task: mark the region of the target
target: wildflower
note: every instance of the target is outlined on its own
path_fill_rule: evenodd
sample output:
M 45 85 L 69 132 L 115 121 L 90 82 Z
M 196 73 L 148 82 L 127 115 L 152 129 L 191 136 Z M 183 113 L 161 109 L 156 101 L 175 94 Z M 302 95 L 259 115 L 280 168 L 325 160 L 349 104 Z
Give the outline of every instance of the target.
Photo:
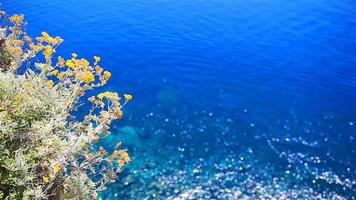
M 74 53 L 71 54 L 73 58 L 77 58 L 78 56 L 78 54 Z
M 21 15 L 15 14 L 13 15 L 9 18 L 11 22 L 16 23 L 14 24 L 19 25 L 23 22 L 24 18 L 24 15 Z
M 65 62 L 65 66 L 66 65 L 71 68 L 73 68 L 77 65 L 72 61 L 74 60 L 68 60 Z
M 90 64 L 89 61 L 83 58 L 79 60 L 75 60 L 77 61 L 77 65 L 78 65 L 85 68 L 89 67 Z
M 103 92 L 105 93 L 101 93 L 96 96 L 100 99 L 103 99 L 104 97 L 107 98 L 117 98 L 118 97 L 118 93 L 114 92 Z
M 93 154 L 88 154 L 88 158 L 91 159 L 95 157 L 95 155 Z
M 123 116 L 123 112 L 120 110 L 116 111 L 115 110 L 114 115 L 115 119 L 121 118 Z
M 85 72 L 84 75 L 84 80 L 86 83 L 90 83 L 96 80 L 95 79 L 95 78 L 93 73 L 89 72 Z
M 102 147 L 101 146 L 99 152 L 98 150 L 98 155 L 101 157 L 106 155 L 107 153 L 107 151 Z
M 111 77 L 111 73 L 108 71 L 104 71 L 104 72 L 103 76 L 104 74 L 104 80 L 107 80 Z
M 44 32 L 41 32 L 42 37 L 50 37 L 48 33 L 43 31 Z
M 57 76 L 59 72 L 58 70 L 53 70 L 54 71 L 50 72 L 50 76 L 51 75 Z
M 44 176 L 42 177 L 44 182 L 47 183 L 49 182 L 49 177 L 48 176 Z
M 43 55 L 47 57 L 50 57 L 55 51 L 51 46 L 47 45 L 46 47 L 45 45 L 45 48 L 43 52 Z
M 124 94 L 124 98 L 127 100 L 131 100 L 133 98 L 132 95 L 128 94 Z
M 100 62 L 101 58 L 98 56 L 94 56 L 94 59 L 96 63 Z
M 126 150 L 118 150 L 118 154 L 120 155 L 120 159 L 119 157 L 118 162 L 119 167 L 121 167 L 125 164 L 130 162 L 131 160 L 131 159 Z
M 51 37 L 47 37 L 49 38 L 45 38 L 45 42 L 55 45 L 59 43 L 58 42 L 55 38 Z
M 114 180 L 116 178 L 116 174 L 111 170 L 110 169 L 107 173 L 107 177 L 111 180 Z
M 116 157 L 115 155 L 112 155 L 108 157 L 107 159 L 111 164 L 113 162 Z
M 103 99 L 105 97 L 105 93 L 101 93 L 96 96 L 100 99 Z
M 103 72 L 103 68 L 101 68 L 101 67 L 97 65 L 95 68 L 97 74 L 99 75 Z
M 55 164 L 57 165 L 54 165 L 54 172 L 57 173 L 61 170 L 61 168 L 59 164 Z
M 14 47 L 9 45 L 7 48 L 7 49 L 12 55 L 17 56 L 18 56 L 18 57 L 22 55 L 23 51 L 21 47 Z
M 48 43 L 54 44 L 54 45 L 58 44 L 59 41 L 52 37 L 46 32 L 42 32 L 41 35 L 42 33 L 42 40 Z
M 48 177 L 49 176 L 51 178 L 55 177 L 54 176 L 54 174 L 53 173 L 49 173 Z
M 58 43 L 62 43 L 64 40 L 64 39 L 58 36 L 56 36 L 55 39 L 56 39 Z
M 24 41 L 16 39 L 14 40 L 12 40 L 12 45 L 15 47 L 19 47 L 24 44 Z
M 63 57 L 60 56 L 56 59 L 58 60 L 58 64 L 60 67 L 64 67 L 65 65 L 65 61 Z
M 54 82 L 52 80 L 48 80 L 50 81 L 47 81 L 47 85 L 51 87 L 55 86 L 54 85 Z
M 38 45 L 31 44 L 30 47 L 33 51 L 37 52 L 41 50 L 43 47 L 43 45 L 41 44 L 36 44 Z

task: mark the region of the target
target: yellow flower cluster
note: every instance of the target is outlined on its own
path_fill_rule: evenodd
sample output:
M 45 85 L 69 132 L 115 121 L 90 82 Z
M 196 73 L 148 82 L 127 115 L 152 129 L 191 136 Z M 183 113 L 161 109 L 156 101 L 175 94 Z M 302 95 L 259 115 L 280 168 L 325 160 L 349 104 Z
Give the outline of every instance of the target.
M 117 152 L 119 156 L 118 163 L 119 167 L 123 167 L 124 165 L 125 164 L 130 162 L 131 160 L 131 159 L 126 149 L 122 150 L 117 150 Z
M 48 45 L 47 45 L 44 47 L 44 51 L 41 53 L 46 57 L 48 57 L 52 56 L 52 55 L 55 51 L 55 49 Z
M 53 80 L 49 80 L 48 79 L 47 84 L 49 87 L 53 87 L 54 85 L 54 84 Z
M 9 20 L 17 25 L 19 25 L 23 23 L 24 19 L 24 15 L 21 15 L 16 14 L 12 15 L 9 19 Z
M 110 76 L 111 78 L 111 73 L 108 71 L 104 71 L 104 80 L 109 80 Z
M 94 55 L 94 66 L 91 66 L 90 62 L 86 59 L 82 58 L 78 58 L 78 53 L 72 53 L 72 58 L 66 60 L 62 57 L 58 56 L 56 66 L 62 68 L 66 71 L 59 71 L 57 68 L 48 74 L 56 77 L 61 80 L 65 77 L 69 78 L 74 77 L 76 81 L 83 82 L 88 85 L 93 83 L 95 85 L 91 85 L 91 87 L 95 87 L 104 85 L 110 77 L 111 73 L 103 70 L 103 68 L 96 64 L 100 61 L 100 57 Z M 96 84 L 96 80 L 99 80 Z M 64 67 L 69 67 L 65 69 Z
M 42 32 L 41 35 L 42 33 L 42 37 L 37 37 L 37 40 L 41 41 L 54 45 L 56 45 L 64 41 L 63 40 L 62 38 L 58 36 L 54 38 L 50 36 L 47 32 Z
M 102 69 L 101 67 L 97 65 L 98 66 L 95 66 L 96 73 L 99 75 L 101 75 L 103 71 L 103 67 Z
M 48 176 L 44 176 L 42 177 L 44 182 L 47 183 L 49 182 L 49 177 Z
M 55 164 L 57 165 L 54 165 L 54 172 L 57 173 L 61 170 L 61 168 L 59 164 Z
M 50 72 L 50 76 L 51 75 L 57 76 L 59 73 L 59 71 L 58 70 L 52 70 L 54 71 Z
M 65 65 L 71 68 L 74 68 L 76 65 L 73 60 L 67 60 L 65 63 Z
M 118 93 L 114 92 L 104 92 L 99 94 L 96 96 L 100 99 L 107 98 L 118 98 Z
M 52 172 L 50 173 L 46 176 L 44 176 L 42 177 L 43 181 L 43 182 L 48 183 L 50 182 L 50 179 L 53 179 L 55 175 L 54 174 L 56 174 L 60 172 L 61 170 L 61 166 L 58 164 L 57 164 L 53 166 L 53 173 Z
M 42 44 L 35 44 L 31 43 L 30 46 L 31 50 L 33 50 L 35 52 L 40 52 L 38 51 L 42 50 L 43 46 Z
M 96 63 L 100 62 L 101 58 L 98 56 L 94 56 L 94 59 Z
M 43 41 L 44 42 L 45 42 L 50 45 L 53 46 L 60 44 L 60 43 L 64 41 L 63 40 L 61 37 L 57 36 L 54 38 L 51 36 L 46 32 L 42 32 L 41 35 L 42 36 L 36 37 L 36 40 L 40 42 L 41 45 Z
M 124 94 L 124 98 L 127 100 L 131 100 L 133 98 L 132 95 L 128 94 Z
M 93 73 L 87 71 L 83 73 L 83 79 L 86 83 L 90 83 L 95 81 L 95 78 Z
M 17 39 L 13 40 L 12 41 L 12 45 L 15 47 L 19 47 L 23 45 L 24 43 L 24 41 Z

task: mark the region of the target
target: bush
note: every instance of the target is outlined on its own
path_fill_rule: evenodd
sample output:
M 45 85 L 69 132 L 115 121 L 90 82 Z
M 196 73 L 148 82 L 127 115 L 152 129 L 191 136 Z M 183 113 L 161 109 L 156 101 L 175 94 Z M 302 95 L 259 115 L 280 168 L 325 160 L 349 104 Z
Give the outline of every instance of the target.
M 100 57 L 94 56 L 92 63 L 74 53 L 66 60 L 60 56 L 53 62 L 55 50 L 64 40 L 58 36 L 54 38 L 44 31 L 40 37 L 32 38 L 23 30 L 24 20 L 24 15 L 14 15 L 7 17 L 5 12 L 0 10 L 0 19 L 8 25 L 0 27 L 0 172 L 0 199 L 88 199 L 97 198 L 97 192 L 104 189 L 107 183 L 116 179 L 117 174 L 121 172 L 125 164 L 131 161 L 126 149 L 120 149 L 120 143 L 116 145 L 116 150 L 110 153 L 96 144 L 101 137 L 111 133 L 108 130 L 113 120 L 120 119 L 123 115 L 121 108 L 133 97 L 125 93 L 123 101 L 116 92 L 105 92 L 89 98 L 92 106 L 87 115 L 80 121 L 72 114 L 74 109 L 78 108 L 80 99 L 84 97 L 86 91 L 105 85 L 111 76 L 110 72 L 106 71 L 99 65 Z M 45 61 L 30 64 L 33 59 Z

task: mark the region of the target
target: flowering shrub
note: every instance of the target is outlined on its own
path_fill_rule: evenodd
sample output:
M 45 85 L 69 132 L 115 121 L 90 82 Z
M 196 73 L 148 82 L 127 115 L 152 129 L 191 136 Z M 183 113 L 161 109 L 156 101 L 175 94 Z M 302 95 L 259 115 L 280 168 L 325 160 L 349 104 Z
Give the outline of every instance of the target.
M 8 25 L 0 27 L 0 185 L 0 199 L 88 199 L 97 198 L 97 192 L 105 188 L 106 183 L 115 180 L 117 175 L 130 160 L 126 149 L 120 149 L 120 143 L 115 145 L 117 149 L 110 153 L 97 144 L 101 137 L 110 133 L 108 129 L 113 120 L 120 119 L 123 115 L 121 108 L 133 97 L 125 93 L 123 101 L 116 92 L 105 92 L 88 98 L 92 106 L 81 122 L 70 113 L 78 106 L 80 98 L 84 96 L 85 92 L 106 84 L 112 74 L 100 67 L 100 57 L 94 56 L 92 63 L 74 53 L 67 60 L 60 56 L 54 58 L 55 49 L 64 41 L 60 36 L 54 37 L 43 31 L 40 37 L 32 38 L 23 30 L 24 15 L 14 15 L 7 17 L 5 12 L 0 10 L 1 21 Z M 32 66 L 27 63 L 34 58 L 38 61 Z

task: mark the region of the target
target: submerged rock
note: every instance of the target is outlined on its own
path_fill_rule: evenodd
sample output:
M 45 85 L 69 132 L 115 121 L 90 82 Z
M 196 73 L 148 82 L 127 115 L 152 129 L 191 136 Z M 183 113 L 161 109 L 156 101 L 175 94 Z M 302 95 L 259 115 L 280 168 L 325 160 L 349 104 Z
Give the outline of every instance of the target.
M 141 147 L 142 145 L 142 143 L 138 133 L 139 132 L 138 128 L 137 128 L 130 126 L 125 126 L 123 127 L 118 129 L 116 134 L 115 135 L 115 136 L 118 140 L 123 142 L 125 145 L 130 146 L 137 148 Z
M 167 105 L 175 105 L 179 103 L 181 99 L 181 97 L 179 93 L 180 92 L 176 90 L 171 88 L 167 88 L 162 90 L 158 93 L 157 98 L 158 102 Z

